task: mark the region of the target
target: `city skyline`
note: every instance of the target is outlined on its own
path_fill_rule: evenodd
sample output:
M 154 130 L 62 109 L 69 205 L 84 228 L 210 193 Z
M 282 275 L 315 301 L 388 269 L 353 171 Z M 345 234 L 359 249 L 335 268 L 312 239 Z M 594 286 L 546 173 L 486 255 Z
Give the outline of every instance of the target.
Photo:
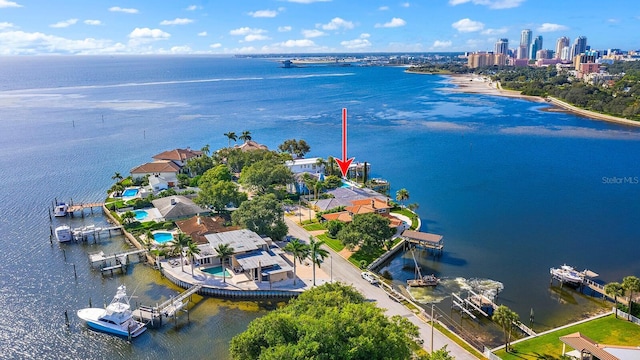
M 532 29 L 533 39 L 542 35 L 546 40 L 544 49 L 555 50 L 556 39 L 566 36 L 573 41 L 580 36 L 586 36 L 592 49 L 618 48 L 625 50 L 637 50 L 640 46 L 634 36 L 640 21 L 640 10 L 622 10 L 623 4 L 613 4 L 604 8 L 592 0 L 583 1 L 579 7 L 563 2 L 520 0 L 461 0 L 356 2 L 343 0 L 273 0 L 257 2 L 241 1 L 237 2 L 177 1 L 162 3 L 141 0 L 95 3 L 78 1 L 0 0 L 0 55 L 44 54 L 267 54 L 271 53 L 454 52 L 493 51 L 498 39 L 507 39 L 511 49 L 518 49 L 522 29 Z

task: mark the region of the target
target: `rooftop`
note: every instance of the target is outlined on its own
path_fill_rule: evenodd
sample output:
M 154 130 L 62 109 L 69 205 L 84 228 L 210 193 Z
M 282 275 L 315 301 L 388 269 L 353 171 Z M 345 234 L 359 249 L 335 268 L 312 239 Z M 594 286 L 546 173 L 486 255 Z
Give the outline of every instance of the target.
M 192 150 L 189 148 L 185 149 L 175 149 L 166 151 L 153 156 L 152 158 L 156 160 L 184 161 L 188 160 L 192 158 L 201 156 L 204 152 L 196 150 Z
M 233 248 L 235 254 L 248 252 L 260 249 L 266 249 L 268 245 L 266 240 L 254 232 L 247 229 L 240 229 L 242 230 L 237 230 L 219 233 L 207 234 L 205 236 L 212 248 L 216 248 L 220 244 L 226 244 Z
M 135 173 L 161 173 L 165 172 L 172 173 L 176 173 L 180 171 L 180 167 L 173 162 L 169 160 L 161 160 L 143 164 L 131 169 L 130 173 L 134 174 Z

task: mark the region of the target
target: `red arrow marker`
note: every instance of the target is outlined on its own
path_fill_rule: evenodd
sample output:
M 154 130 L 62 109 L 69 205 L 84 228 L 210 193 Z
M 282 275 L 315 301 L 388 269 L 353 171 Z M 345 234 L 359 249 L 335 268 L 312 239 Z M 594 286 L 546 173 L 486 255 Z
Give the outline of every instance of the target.
M 342 112 L 342 160 L 335 158 L 335 160 L 339 166 L 343 177 L 346 177 L 348 169 L 354 158 L 347 159 L 347 109 L 343 107 Z

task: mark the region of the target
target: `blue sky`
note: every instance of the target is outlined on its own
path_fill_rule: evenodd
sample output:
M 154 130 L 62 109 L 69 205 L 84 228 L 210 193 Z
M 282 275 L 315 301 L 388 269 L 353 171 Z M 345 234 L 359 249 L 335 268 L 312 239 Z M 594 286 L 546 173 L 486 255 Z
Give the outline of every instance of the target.
M 166 0 L 66 0 L 0 0 L 0 55 L 31 54 L 151 54 L 184 53 L 234 54 L 259 53 L 384 52 L 470 51 L 491 50 L 497 38 L 507 37 L 512 49 L 518 45 L 521 29 L 531 28 L 534 36 L 543 35 L 545 49 L 554 49 L 557 37 L 566 36 L 573 41 L 577 36 L 585 35 L 591 47 L 596 49 L 619 48 L 627 50 L 639 49 L 640 8 L 634 0 L 584 1 L 540 0 L 418 0 L 414 1 L 378 0 Z

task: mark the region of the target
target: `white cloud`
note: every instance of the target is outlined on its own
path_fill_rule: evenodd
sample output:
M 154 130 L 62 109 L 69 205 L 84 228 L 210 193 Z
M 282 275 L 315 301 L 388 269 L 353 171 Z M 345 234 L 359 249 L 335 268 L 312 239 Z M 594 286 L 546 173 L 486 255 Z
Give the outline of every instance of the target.
M 134 14 L 138 13 L 138 10 L 134 8 L 123 8 L 116 6 L 109 8 L 108 10 L 112 12 L 121 12 L 125 13 Z
M 84 24 L 89 25 L 95 26 L 102 25 L 102 22 L 100 20 L 96 20 L 88 19 L 86 20 L 84 20 Z
M 213 43 L 215 44 L 211 44 L 209 47 L 214 49 L 221 48 L 222 46 L 222 44 L 220 43 Z
M 278 28 L 278 32 L 287 32 L 292 30 L 292 27 L 290 26 L 279 26 Z
M 196 11 L 194 10 L 202 9 L 202 7 L 200 6 L 195 5 L 191 5 L 189 6 L 184 10 L 191 11 Z
M 607 18 L 607 22 L 612 23 L 619 23 L 620 21 L 620 19 L 613 18 L 609 18 L 608 20 Z
M 182 46 L 175 46 L 171 47 L 170 52 L 173 53 L 180 54 L 184 54 L 191 53 L 192 51 L 191 47 L 190 47 L 186 45 Z
M 256 11 L 247 13 L 251 16 L 255 18 L 273 18 L 277 16 L 278 12 L 274 10 L 260 10 Z
M 104 40 L 89 38 L 78 40 L 72 40 L 61 37 L 46 34 L 38 32 L 31 33 L 20 31 L 6 31 L 0 33 L 0 54 L 9 55 L 50 53 L 65 54 L 88 54 L 121 53 L 127 50 L 126 46 L 120 43 L 114 43 L 110 40 Z
M 371 46 L 371 44 L 369 40 L 366 39 L 370 37 L 370 34 L 366 33 L 362 33 L 358 39 L 356 39 L 340 42 L 342 43 L 339 44 L 348 49 L 359 49 L 366 48 Z
M 271 39 L 268 36 L 260 34 L 249 34 L 245 36 L 243 41 L 248 42 L 265 40 Z
M 298 40 L 287 40 L 287 41 L 276 44 L 275 45 L 277 46 L 289 48 L 296 47 L 307 47 L 316 46 L 316 45 L 312 40 L 306 39 L 300 39 Z
M 329 2 L 332 0 L 286 0 L 286 1 L 294 3 L 307 4 L 309 4 L 317 2 Z
M 465 18 L 458 21 L 452 24 L 452 27 L 459 31 L 460 32 L 473 32 L 482 30 L 484 28 L 484 24 L 483 23 L 471 20 L 469 18 Z
M 381 6 L 377 9 L 380 11 L 385 11 L 389 10 L 389 7 L 387 6 Z
M 162 25 L 184 25 L 192 23 L 194 20 L 186 18 L 177 18 L 173 20 L 164 20 L 159 24 Z
M 201 32 L 200 32 L 196 35 L 203 37 L 208 35 L 207 32 L 208 31 L 203 31 Z
M 369 38 L 371 35 L 368 33 L 362 33 L 360 36 L 361 39 Z
M 550 23 L 544 23 L 536 29 L 539 32 L 548 32 L 561 31 L 568 30 L 568 27 L 563 25 Z
M 0 22 L 0 30 L 2 30 L 14 27 L 14 24 L 9 22 Z
M 0 0 L 0 8 L 4 8 L 19 7 L 23 7 L 23 6 L 15 2 L 6 0 Z
M 519 6 L 526 0 L 449 0 L 450 5 L 454 6 L 471 2 L 476 5 L 480 5 L 487 6 L 492 9 L 503 9 L 514 8 Z
M 481 34 L 486 35 L 499 35 L 504 34 L 508 32 L 508 29 L 505 27 L 501 27 L 503 28 L 495 29 L 487 29 L 482 31 Z
M 337 30 L 341 28 L 348 29 L 353 29 L 354 25 L 351 21 L 347 21 L 339 17 L 337 17 L 332 19 L 329 23 L 325 24 L 318 24 L 317 27 L 320 27 L 324 30 Z
M 410 7 L 410 3 L 408 2 L 404 2 L 406 3 L 402 3 L 401 6 L 406 8 Z
M 163 40 L 167 39 L 172 35 L 159 29 L 141 28 L 135 28 L 128 36 L 130 39 L 130 43 L 132 46 L 136 46 L 140 44 L 147 43 L 159 40 Z
M 62 21 L 49 25 L 49 26 L 53 28 L 66 28 L 77 23 L 78 19 L 70 19 Z
M 321 31 L 316 29 L 311 29 L 313 30 L 304 30 L 301 32 L 304 37 L 307 38 L 312 38 L 319 37 L 325 35 L 325 33 Z
M 266 30 L 256 28 L 242 27 L 241 28 L 235 29 L 230 31 L 229 33 L 230 35 L 243 36 L 250 34 L 261 34 L 266 33 Z
M 435 40 L 432 46 L 432 48 L 447 48 L 451 47 L 452 43 L 453 42 L 448 40 L 446 41 Z
M 375 27 L 378 28 L 391 28 L 400 27 L 406 25 L 406 21 L 400 18 L 395 18 L 395 16 L 392 20 L 386 23 L 382 24 L 376 24 Z

